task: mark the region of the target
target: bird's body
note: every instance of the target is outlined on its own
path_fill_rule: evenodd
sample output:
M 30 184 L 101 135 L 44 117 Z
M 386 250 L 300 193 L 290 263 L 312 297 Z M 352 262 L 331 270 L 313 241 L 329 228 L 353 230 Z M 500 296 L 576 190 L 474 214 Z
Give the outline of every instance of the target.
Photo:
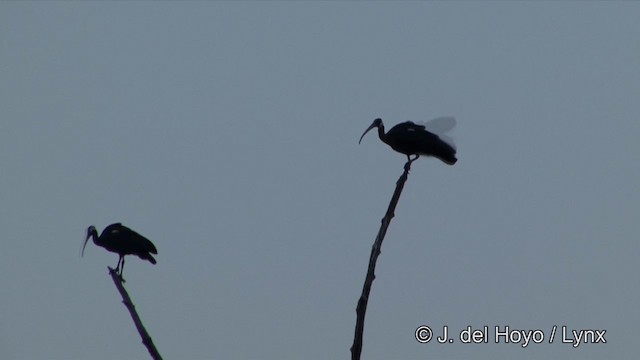
M 95 226 L 90 226 L 87 230 L 87 236 L 82 251 L 82 253 L 90 237 L 95 244 L 102 247 L 111 252 L 117 253 L 119 257 L 118 265 L 116 269 L 121 275 L 124 264 L 124 255 L 135 255 L 142 259 L 147 260 L 153 264 L 157 262 L 151 254 L 157 254 L 157 250 L 153 243 L 148 239 L 120 223 L 115 223 L 106 227 L 99 237 Z
M 393 127 L 385 134 L 384 130 L 384 126 L 381 119 L 376 119 L 368 129 L 363 134 L 360 141 L 368 131 L 376 127 L 378 128 L 378 134 L 380 139 L 396 151 L 406 155 L 410 161 L 412 154 L 416 156 L 413 160 L 417 159 L 420 155 L 436 157 L 447 164 L 452 165 L 456 163 L 456 149 L 451 145 L 444 141 L 437 135 L 426 130 L 425 126 L 417 124 L 409 121 L 398 124 Z

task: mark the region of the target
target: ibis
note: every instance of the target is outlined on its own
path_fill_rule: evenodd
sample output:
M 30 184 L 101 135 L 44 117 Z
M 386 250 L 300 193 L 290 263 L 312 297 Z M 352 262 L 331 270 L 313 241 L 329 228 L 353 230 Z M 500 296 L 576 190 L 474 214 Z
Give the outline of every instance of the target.
M 151 254 L 157 254 L 157 249 L 151 241 L 129 228 L 119 223 L 115 223 L 106 227 L 99 237 L 95 226 L 88 226 L 87 233 L 84 243 L 81 256 L 83 256 L 84 250 L 89 239 L 91 238 L 95 244 L 119 255 L 119 260 L 115 271 L 122 276 L 122 272 L 124 265 L 124 259 L 125 255 L 135 255 L 144 260 L 147 260 L 153 264 L 157 262 Z
M 358 142 L 360 143 L 367 132 L 374 128 L 378 127 L 378 135 L 380 139 L 394 150 L 407 156 L 408 161 L 414 161 L 420 156 L 431 156 L 439 159 L 449 165 L 455 164 L 457 160 L 456 155 L 456 150 L 453 146 L 441 139 L 438 135 L 426 130 L 425 126 L 409 121 L 397 124 L 385 133 L 384 125 L 381 119 L 377 118 L 373 122 L 365 131 Z M 416 155 L 412 160 L 411 155 Z

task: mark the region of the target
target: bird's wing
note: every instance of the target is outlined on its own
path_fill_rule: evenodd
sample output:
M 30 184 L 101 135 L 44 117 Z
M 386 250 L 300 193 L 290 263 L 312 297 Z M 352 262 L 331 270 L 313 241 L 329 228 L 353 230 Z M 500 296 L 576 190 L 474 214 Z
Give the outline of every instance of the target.
M 411 135 L 426 131 L 423 125 L 416 124 L 411 121 L 406 122 L 400 123 L 392 127 L 387 133 L 387 137 L 393 139 L 393 138 L 404 139 L 408 136 L 413 136 Z
M 420 124 L 417 124 L 411 121 L 409 121 L 399 124 L 403 128 L 408 131 L 420 131 L 425 130 L 425 126 Z
M 116 223 L 106 227 L 105 231 L 109 230 L 111 234 L 118 234 L 125 238 L 135 239 L 141 246 L 140 250 L 147 251 L 154 254 L 157 254 L 157 250 L 153 243 L 148 239 L 135 231 L 125 226 L 120 223 Z
M 455 118 L 451 116 L 445 116 L 432 119 L 424 123 L 424 124 L 428 130 L 440 136 L 444 133 L 452 130 L 456 126 L 457 122 Z
M 410 127 L 412 128 L 407 128 L 405 134 L 401 138 L 404 145 L 410 148 L 421 149 L 428 153 L 432 148 L 437 152 L 436 148 L 440 146 L 439 144 L 443 142 L 447 144 L 455 150 L 455 146 L 450 138 L 446 136 L 433 133 L 427 130 L 423 127 Z
M 430 132 L 436 135 L 443 141 L 455 149 L 456 147 L 455 143 L 453 139 L 450 134 L 444 135 L 451 131 L 456 126 L 457 122 L 455 118 L 450 116 L 445 116 L 429 120 L 424 124 L 428 130 Z
M 107 226 L 103 231 L 101 236 L 106 235 L 117 234 L 121 232 L 123 228 L 126 229 L 128 229 L 121 224 L 122 223 L 114 223 L 112 224 Z

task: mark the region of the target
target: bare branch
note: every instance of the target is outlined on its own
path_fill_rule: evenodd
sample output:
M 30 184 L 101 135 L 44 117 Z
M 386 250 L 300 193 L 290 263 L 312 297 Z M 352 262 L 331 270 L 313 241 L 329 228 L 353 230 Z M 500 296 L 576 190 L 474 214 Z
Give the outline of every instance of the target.
M 144 327 L 127 292 L 124 287 L 122 277 L 117 273 L 115 269 L 108 267 L 109 272 L 116 286 L 122 297 L 124 304 L 128 310 L 142 339 L 142 342 L 146 347 L 153 360 L 162 360 L 161 356 L 157 350 L 151 338 Z
M 377 259 L 381 252 L 381 248 L 386 232 L 391 220 L 395 216 L 394 212 L 407 178 L 412 163 L 417 158 L 407 161 L 404 167 L 404 172 L 397 181 L 395 190 L 385 215 L 381 221 L 381 225 L 372 248 L 366 278 L 364 284 L 362 293 L 358 301 L 356 311 L 357 317 L 354 340 L 351 350 L 352 356 L 352 360 L 360 360 L 362 348 L 365 315 L 372 284 L 375 277 L 375 270 Z

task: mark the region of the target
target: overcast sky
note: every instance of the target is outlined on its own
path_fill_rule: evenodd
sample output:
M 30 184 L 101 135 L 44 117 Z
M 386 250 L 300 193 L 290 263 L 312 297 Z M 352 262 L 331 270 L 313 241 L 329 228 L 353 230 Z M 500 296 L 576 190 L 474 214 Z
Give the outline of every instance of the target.
M 3 234 L 0 256 L 0 359 L 148 359 L 148 355 L 106 270 L 117 263 L 117 255 L 89 243 L 82 259 L 78 254 L 88 226 L 122 222 L 152 240 L 159 250 L 157 266 L 128 256 L 124 273 L 127 288 L 151 336 L 165 359 L 349 359 L 356 316 L 355 309 L 365 275 L 371 246 L 405 160 L 370 132 L 358 146 L 358 137 L 377 116 L 389 127 L 405 120 L 424 121 L 441 116 L 455 116 L 459 163 L 451 167 L 433 158 L 415 161 L 383 246 L 365 323 L 363 359 L 631 359 L 637 356 L 640 292 L 638 277 L 640 215 L 640 4 L 635 2 L 357 2 L 2 2 L 0 8 L 0 224 Z M 606 330 L 606 344 L 572 345 L 547 341 L 553 327 Z M 546 342 L 526 346 L 493 342 L 493 327 L 543 331 Z M 454 344 L 418 343 L 413 334 L 419 325 L 428 325 L 438 332 L 447 324 Z M 488 344 L 461 344 L 457 336 L 467 325 L 490 328 Z

